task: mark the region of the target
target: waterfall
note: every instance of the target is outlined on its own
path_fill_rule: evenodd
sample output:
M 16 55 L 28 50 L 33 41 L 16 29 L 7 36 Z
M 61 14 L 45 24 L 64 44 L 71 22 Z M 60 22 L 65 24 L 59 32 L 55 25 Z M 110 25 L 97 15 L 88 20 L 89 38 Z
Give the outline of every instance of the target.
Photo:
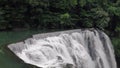
M 117 68 L 115 59 L 113 47 L 109 38 L 105 33 L 99 30 L 91 29 L 75 29 L 77 30 L 72 30 L 64 31 L 49 33 L 39 34 L 33 35 L 33 38 L 30 38 L 22 42 L 15 43 L 8 45 L 8 48 L 16 55 L 26 63 L 29 64 L 34 65 L 41 68 Z

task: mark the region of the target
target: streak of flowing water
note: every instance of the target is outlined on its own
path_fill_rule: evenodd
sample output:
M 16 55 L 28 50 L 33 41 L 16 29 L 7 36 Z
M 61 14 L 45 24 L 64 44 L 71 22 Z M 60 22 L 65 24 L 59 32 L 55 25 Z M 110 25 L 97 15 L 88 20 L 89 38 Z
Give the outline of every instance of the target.
M 76 30 L 65 31 L 59 32 L 49 33 L 34 35 L 33 38 L 31 38 L 24 41 L 26 42 L 21 42 L 13 44 L 11 44 L 8 46 L 10 49 L 12 51 L 21 59 L 26 63 L 37 66 L 37 67 L 48 68 L 117 68 L 116 65 L 114 54 L 114 51 L 112 45 L 108 36 L 103 32 L 99 30 L 81 30 L 80 29 Z

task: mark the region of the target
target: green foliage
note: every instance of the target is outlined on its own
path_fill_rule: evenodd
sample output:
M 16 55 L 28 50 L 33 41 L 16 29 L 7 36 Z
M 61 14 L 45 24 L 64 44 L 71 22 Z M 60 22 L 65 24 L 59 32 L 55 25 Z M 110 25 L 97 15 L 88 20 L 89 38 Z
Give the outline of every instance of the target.
M 110 6 L 108 9 L 109 12 L 114 15 L 119 16 L 120 16 L 120 7 L 118 7 Z
M 87 2 L 86 0 L 80 0 L 79 3 L 81 7 L 85 6 Z
M 120 1 L 116 1 L 100 0 L 0 0 L 0 29 L 6 29 L 25 28 L 32 29 L 30 28 L 43 29 L 57 29 L 78 28 L 82 27 L 86 28 L 94 27 L 92 28 L 107 29 L 112 30 L 118 32 L 119 32 L 119 29 L 120 25 L 117 24 L 119 24 L 120 16 Z M 113 25 L 114 24 L 116 25 Z M 49 26 L 51 27 L 48 27 Z
M 117 26 L 115 30 L 116 32 L 120 32 L 120 26 Z
M 114 38 L 113 37 L 112 42 L 114 46 L 116 57 L 120 57 L 120 39 L 118 38 Z
M 49 6 L 49 0 L 26 0 L 26 3 L 28 3 L 32 6 L 38 6 L 45 7 L 45 8 Z
M 70 10 L 72 6 L 73 8 L 76 4 L 77 6 L 77 0 L 49 0 L 50 7 L 54 8 L 55 11 L 55 9 L 64 10 L 63 12 L 66 11 Z
M 68 26 L 72 28 L 74 27 L 72 26 L 76 25 L 72 22 L 71 21 L 71 17 L 69 13 L 63 13 L 65 14 L 61 14 L 60 17 L 60 23 L 64 26 Z
M 91 16 L 92 15 L 91 12 L 90 12 L 83 10 L 82 10 L 80 14 L 81 18 L 80 21 L 81 19 L 83 27 L 89 27 L 87 28 L 92 27 L 93 27 L 93 20 Z
M 110 21 L 109 14 L 101 8 L 95 8 L 90 10 L 93 12 L 93 17 L 92 15 L 94 22 L 94 23 L 96 27 L 104 29 L 104 27 L 106 27 L 107 26 L 109 21 Z
M 69 19 L 70 17 L 71 16 L 67 13 L 63 14 L 59 17 L 62 19 Z

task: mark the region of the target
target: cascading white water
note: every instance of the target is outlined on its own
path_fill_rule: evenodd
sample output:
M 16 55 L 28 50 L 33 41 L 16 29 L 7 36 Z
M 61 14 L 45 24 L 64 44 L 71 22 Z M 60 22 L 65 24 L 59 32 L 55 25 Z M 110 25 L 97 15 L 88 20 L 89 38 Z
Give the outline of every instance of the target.
M 21 42 L 9 45 L 8 47 L 21 59 L 26 63 L 34 65 L 38 67 L 47 68 L 117 68 L 116 65 L 114 54 L 114 51 L 111 43 L 109 38 L 104 32 L 97 30 L 83 30 L 77 29 L 79 30 L 74 30 L 59 32 L 50 33 L 34 35 L 33 38 L 31 38 L 25 41 L 26 42 Z

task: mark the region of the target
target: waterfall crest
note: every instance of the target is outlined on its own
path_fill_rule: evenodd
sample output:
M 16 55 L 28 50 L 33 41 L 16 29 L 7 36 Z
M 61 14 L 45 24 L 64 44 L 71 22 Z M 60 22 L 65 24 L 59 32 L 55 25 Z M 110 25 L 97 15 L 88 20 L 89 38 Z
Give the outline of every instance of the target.
M 30 38 L 26 40 L 23 42 L 16 43 L 8 45 L 8 48 L 13 52 L 21 59 L 26 63 L 37 66 L 37 67 L 44 68 L 117 68 L 115 59 L 113 47 L 109 38 L 105 33 L 99 30 L 93 30 L 95 29 L 90 30 L 86 29 L 87 30 L 76 29 L 78 30 L 73 30 L 57 32 L 41 34 L 33 35 L 33 38 Z

